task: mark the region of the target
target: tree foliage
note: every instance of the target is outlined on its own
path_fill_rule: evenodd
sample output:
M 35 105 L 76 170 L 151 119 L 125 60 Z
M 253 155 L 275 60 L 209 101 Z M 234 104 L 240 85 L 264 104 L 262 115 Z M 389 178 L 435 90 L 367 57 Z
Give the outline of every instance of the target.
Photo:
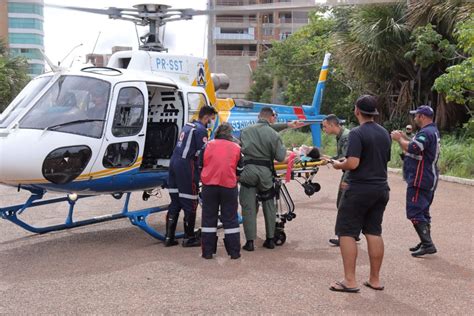
M 17 95 L 30 79 L 27 73 L 28 65 L 26 59 L 19 57 L 11 57 L 7 52 L 5 45 L 0 41 L 0 114 L 13 99 Z
M 310 15 L 309 24 L 303 27 L 285 40 L 280 42 L 274 42 L 272 48 L 266 52 L 253 76 L 254 84 L 246 97 L 263 102 L 271 102 L 281 101 L 286 104 L 294 105 L 311 104 L 325 53 L 330 51 L 330 36 L 336 25 L 336 20 L 332 17 L 322 16 L 319 12 L 315 12 Z M 331 112 L 337 107 L 339 114 L 344 111 L 346 103 L 345 97 L 351 92 L 340 80 L 335 80 L 331 72 L 328 77 L 321 111 L 327 113 Z M 332 60 L 330 63 L 332 71 L 338 68 Z M 271 98 L 277 94 L 277 100 Z
M 430 104 L 435 108 L 437 124 L 443 129 L 451 130 L 468 119 L 466 108 L 458 104 L 472 105 L 472 92 L 474 64 L 472 58 L 474 25 L 470 17 L 474 11 L 474 3 L 460 0 L 419 0 L 395 5 L 372 5 L 336 8 L 323 14 L 314 14 L 309 24 L 283 42 L 275 43 L 261 62 L 262 72 L 257 71 L 255 88 L 260 92 L 259 97 L 268 100 L 271 94 L 275 94 L 275 81 L 279 83 L 284 102 L 293 104 L 310 103 L 321 64 L 324 52 L 328 51 L 333 54 L 321 113 L 345 113 L 344 117 L 349 119 L 351 106 L 359 94 L 367 93 L 379 96 L 379 120 L 391 128 L 398 128 L 409 121 L 408 111 L 422 104 Z
M 447 68 L 447 72 L 436 79 L 434 85 L 434 89 L 445 94 L 448 101 L 452 101 L 458 104 L 468 105 L 472 112 L 474 105 L 474 31 L 474 13 L 469 20 L 460 24 L 456 34 L 458 41 L 458 48 L 466 55 L 466 59 L 459 64 Z
M 412 34 L 412 49 L 405 54 L 405 57 L 414 60 L 416 65 L 420 65 L 422 68 L 426 68 L 436 63 L 452 58 L 455 53 L 455 45 L 452 44 L 440 34 L 436 32 L 435 28 L 432 24 L 428 24 L 421 27 L 417 27 Z

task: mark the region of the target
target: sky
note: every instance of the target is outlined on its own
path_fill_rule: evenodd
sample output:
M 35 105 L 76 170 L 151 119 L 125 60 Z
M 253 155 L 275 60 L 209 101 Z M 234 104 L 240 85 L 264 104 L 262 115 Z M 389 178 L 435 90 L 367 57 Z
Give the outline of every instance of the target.
M 56 63 L 60 60 L 62 65 L 69 66 L 73 63 L 78 64 L 85 61 L 85 55 L 92 52 L 97 41 L 94 53 L 102 54 L 111 53 L 112 46 L 131 46 L 137 50 L 138 43 L 135 26 L 131 21 L 113 20 L 101 15 L 47 7 L 48 3 L 57 5 L 99 8 L 116 7 L 126 8 L 131 7 L 135 4 L 146 3 L 147 1 L 133 0 L 96 0 L 92 1 L 78 0 L 45 0 L 44 16 L 45 50 L 46 54 L 52 62 Z M 191 20 L 167 23 L 165 33 L 165 46 L 169 48 L 169 53 L 182 54 L 190 54 L 196 56 L 206 56 L 207 17 L 195 17 Z M 206 9 L 206 0 L 160 0 L 159 3 L 172 5 L 176 8 Z M 138 27 L 138 32 L 140 36 L 146 33 L 148 28 Z

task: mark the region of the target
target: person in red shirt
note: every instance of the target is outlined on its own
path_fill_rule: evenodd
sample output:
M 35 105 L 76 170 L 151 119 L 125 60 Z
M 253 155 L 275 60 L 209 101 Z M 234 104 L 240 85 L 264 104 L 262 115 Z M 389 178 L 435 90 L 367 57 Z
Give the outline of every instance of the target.
M 227 252 L 233 260 L 240 258 L 240 231 L 237 213 L 238 207 L 238 193 L 237 180 L 243 165 L 240 147 L 235 141 L 232 135 L 232 126 L 227 123 L 222 123 L 216 131 L 214 140 L 208 142 L 201 154 L 201 163 L 202 167 L 201 180 L 203 185 L 202 192 L 202 222 L 201 235 L 202 257 L 206 259 L 211 259 L 216 252 L 217 242 L 217 227 L 219 208 L 220 210 L 220 219 L 223 225 L 225 234 L 224 243 Z

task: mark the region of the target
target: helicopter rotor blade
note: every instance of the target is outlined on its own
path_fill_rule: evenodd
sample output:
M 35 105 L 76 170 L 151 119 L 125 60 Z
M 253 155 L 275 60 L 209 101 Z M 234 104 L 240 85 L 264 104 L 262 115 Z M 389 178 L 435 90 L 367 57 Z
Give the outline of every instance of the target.
M 356 5 L 381 4 L 400 3 L 406 0 L 327 0 L 326 3 L 315 2 L 314 0 L 303 3 L 276 3 L 252 5 L 234 6 L 218 6 L 212 9 L 203 10 L 185 9 L 177 9 L 183 12 L 184 15 L 194 16 L 198 15 L 221 14 L 243 14 L 247 13 L 251 14 L 256 13 L 267 12 L 290 11 L 314 9 L 321 7 Z
M 111 17 L 116 16 L 118 17 L 122 15 L 122 12 L 129 12 L 138 13 L 138 10 L 130 8 L 123 8 L 111 7 L 104 9 L 93 8 L 85 7 L 65 6 L 61 5 L 49 4 L 45 4 L 46 7 L 61 9 L 71 10 L 84 12 L 105 15 L 107 15 Z

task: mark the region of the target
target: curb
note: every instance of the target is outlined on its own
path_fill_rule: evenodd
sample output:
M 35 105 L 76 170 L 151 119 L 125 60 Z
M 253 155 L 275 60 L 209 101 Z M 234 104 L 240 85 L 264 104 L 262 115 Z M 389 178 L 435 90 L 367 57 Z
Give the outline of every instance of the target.
M 452 176 L 440 175 L 439 178 L 441 180 L 448 182 L 456 183 L 466 185 L 474 186 L 474 180 L 472 179 L 461 178 Z M 400 174 L 402 173 L 402 169 L 396 168 L 388 168 L 388 171 L 392 173 Z

